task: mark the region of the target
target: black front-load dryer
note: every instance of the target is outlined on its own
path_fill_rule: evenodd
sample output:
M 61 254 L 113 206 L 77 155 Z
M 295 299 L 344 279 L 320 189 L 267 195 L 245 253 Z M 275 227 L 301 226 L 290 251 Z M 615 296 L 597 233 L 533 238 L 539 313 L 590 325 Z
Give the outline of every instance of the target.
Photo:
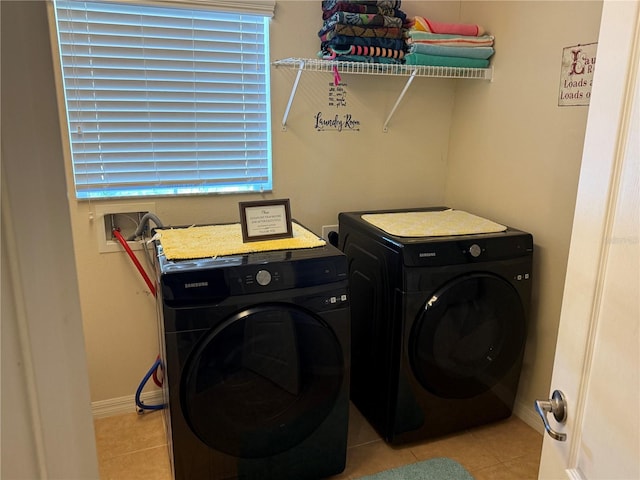
M 345 468 L 349 402 L 350 320 L 347 286 L 346 258 L 338 249 L 331 246 L 183 261 L 168 261 L 157 244 L 161 294 L 159 298 L 160 325 L 165 371 L 168 437 L 174 475 L 177 480 L 261 479 L 318 479 L 341 472 Z
M 442 435 L 509 417 L 512 412 L 519 379 L 526 336 L 530 297 L 533 242 L 530 234 L 511 228 L 499 232 L 468 235 L 409 237 L 390 234 L 361 217 L 365 214 L 444 211 L 445 207 L 378 212 L 348 212 L 339 214 L 339 245 L 347 256 L 351 296 L 352 336 L 351 398 L 354 404 L 389 443 L 405 443 Z

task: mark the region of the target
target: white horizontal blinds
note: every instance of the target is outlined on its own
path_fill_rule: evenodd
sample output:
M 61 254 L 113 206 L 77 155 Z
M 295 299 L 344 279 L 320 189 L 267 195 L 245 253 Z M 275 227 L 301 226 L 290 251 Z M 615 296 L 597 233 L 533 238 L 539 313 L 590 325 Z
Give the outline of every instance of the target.
M 66 1 L 56 1 L 58 26 L 77 198 L 187 194 L 271 190 L 271 159 L 268 46 L 268 16 L 105 2 Z

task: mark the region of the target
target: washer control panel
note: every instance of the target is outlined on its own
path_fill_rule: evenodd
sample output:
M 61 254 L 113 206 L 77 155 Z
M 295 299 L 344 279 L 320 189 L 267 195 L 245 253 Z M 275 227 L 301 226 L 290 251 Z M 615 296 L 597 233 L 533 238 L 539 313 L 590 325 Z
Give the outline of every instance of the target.
M 348 301 L 348 299 L 347 294 L 343 293 L 344 294 L 337 295 L 333 295 L 325 298 L 324 300 L 324 304 L 327 305 L 335 305 L 343 303 Z
M 335 247 L 327 245 L 320 248 L 274 251 L 191 260 L 167 260 L 162 251 L 161 245 L 157 242 L 157 257 L 163 301 L 174 305 L 195 302 L 217 302 L 232 296 L 264 293 L 336 284 L 347 280 L 347 257 Z M 342 299 L 342 295 L 330 295 L 319 303 L 333 309 L 337 305 L 348 305 L 348 301 Z
M 272 275 L 271 274 L 268 270 L 263 269 L 258 271 L 255 277 L 257 283 L 262 286 L 265 286 L 270 284 L 272 279 Z
M 266 268 L 261 268 L 257 270 L 251 269 L 249 271 L 245 271 L 242 275 L 237 278 L 238 285 L 240 285 L 244 292 L 254 289 L 254 291 L 262 291 L 262 288 L 267 286 L 276 287 L 280 287 L 282 283 L 282 272 L 276 267 L 268 269 Z
M 265 262 L 255 265 L 242 265 L 235 268 L 229 268 L 225 270 L 226 282 L 232 295 L 258 293 L 319 285 L 323 285 L 341 280 L 346 277 L 346 261 L 344 255 L 335 257 L 310 259 L 306 261 L 293 261 Z

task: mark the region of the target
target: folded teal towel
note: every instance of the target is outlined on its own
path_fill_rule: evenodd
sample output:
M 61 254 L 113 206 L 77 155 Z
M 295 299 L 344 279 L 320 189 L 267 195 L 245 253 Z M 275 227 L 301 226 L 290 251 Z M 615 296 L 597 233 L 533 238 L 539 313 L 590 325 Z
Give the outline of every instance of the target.
M 428 55 L 459 57 L 483 59 L 489 59 L 494 53 L 494 47 L 466 47 L 424 44 L 418 43 L 416 44 L 412 44 L 409 50 L 410 53 L 416 53 Z
M 474 68 L 486 68 L 489 64 L 489 60 L 485 59 L 481 59 L 460 57 L 452 57 L 432 55 L 428 55 L 416 53 L 410 53 L 405 56 L 406 64 L 411 65 L 436 66 L 451 67 Z

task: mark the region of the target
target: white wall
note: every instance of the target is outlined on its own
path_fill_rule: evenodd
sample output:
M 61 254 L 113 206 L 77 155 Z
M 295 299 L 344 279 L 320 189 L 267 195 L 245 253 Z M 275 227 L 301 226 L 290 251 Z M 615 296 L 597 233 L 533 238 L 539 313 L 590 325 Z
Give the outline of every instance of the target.
M 494 80 L 488 85 L 458 82 L 450 141 L 445 203 L 530 232 L 534 238 L 533 299 L 528 343 L 517 402 L 519 414 L 542 426 L 532 408 L 535 398 L 548 398 L 559 318 L 588 107 L 584 106 L 558 106 L 562 50 L 566 47 L 597 42 L 602 4 L 598 2 L 553 1 L 483 2 L 463 3 L 461 21 L 474 20 L 487 28 L 496 38 L 496 54 L 493 60 Z
M 45 42 L 31 32 L 47 32 L 47 19 L 44 3 L 2 1 L 1 5 L 2 63 L 1 95 L 2 206 L 2 393 L 1 423 L 2 427 L 1 476 L 6 480 L 32 478 L 87 479 L 98 478 L 98 473 L 83 334 L 69 211 L 61 150 L 50 55 Z

